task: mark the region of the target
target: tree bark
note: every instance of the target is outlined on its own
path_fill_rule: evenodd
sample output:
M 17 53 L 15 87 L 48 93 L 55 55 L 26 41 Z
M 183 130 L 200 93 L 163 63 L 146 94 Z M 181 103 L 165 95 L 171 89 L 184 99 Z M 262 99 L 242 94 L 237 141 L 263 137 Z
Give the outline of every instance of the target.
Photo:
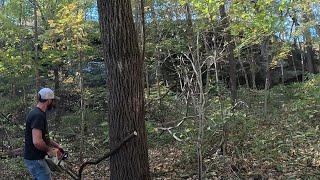
M 107 71 L 107 77 L 109 96 L 108 113 L 108 119 L 110 128 L 109 132 L 110 144 L 110 149 L 115 149 L 117 145 L 123 139 L 134 131 L 138 131 L 138 136 L 130 141 L 114 155 L 110 157 L 110 162 L 111 180 L 130 179 L 148 180 L 151 179 L 149 172 L 148 154 L 147 147 L 147 139 L 144 116 L 144 102 L 143 61 L 140 55 L 138 43 L 138 39 L 133 19 L 130 0 L 98 0 L 99 19 L 101 28 L 103 48 L 103 53 L 105 60 Z

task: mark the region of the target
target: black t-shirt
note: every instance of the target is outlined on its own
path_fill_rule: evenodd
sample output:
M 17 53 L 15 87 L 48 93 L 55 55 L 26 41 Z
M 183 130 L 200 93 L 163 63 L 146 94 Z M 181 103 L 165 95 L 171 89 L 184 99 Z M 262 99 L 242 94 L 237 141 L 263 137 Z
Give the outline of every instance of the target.
M 48 131 L 48 127 L 46 118 L 46 114 L 38 108 L 37 107 L 32 110 L 29 113 L 26 120 L 25 138 L 24 157 L 25 159 L 32 160 L 37 160 L 44 159 L 44 158 L 47 153 L 36 148 L 33 143 L 32 134 L 32 129 L 38 129 L 42 131 L 42 137 L 44 141 L 48 144 L 49 138 Z

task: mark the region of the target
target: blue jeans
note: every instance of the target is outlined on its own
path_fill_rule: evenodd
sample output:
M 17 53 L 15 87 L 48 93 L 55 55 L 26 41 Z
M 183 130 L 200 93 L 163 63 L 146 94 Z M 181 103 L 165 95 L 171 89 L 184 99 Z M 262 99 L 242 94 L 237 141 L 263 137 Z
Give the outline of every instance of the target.
M 48 166 L 48 165 L 44 159 L 40 160 L 30 160 L 24 159 L 25 164 L 29 171 L 32 175 L 34 179 L 35 180 L 51 180 L 51 172 Z

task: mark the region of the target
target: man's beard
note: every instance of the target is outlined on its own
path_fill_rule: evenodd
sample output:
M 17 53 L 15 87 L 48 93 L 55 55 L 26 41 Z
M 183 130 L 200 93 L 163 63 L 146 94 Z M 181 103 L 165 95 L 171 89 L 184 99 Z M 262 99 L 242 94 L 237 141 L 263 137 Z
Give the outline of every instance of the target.
M 54 103 L 51 103 L 51 104 L 47 106 L 47 111 L 51 111 L 55 109 L 55 107 Z

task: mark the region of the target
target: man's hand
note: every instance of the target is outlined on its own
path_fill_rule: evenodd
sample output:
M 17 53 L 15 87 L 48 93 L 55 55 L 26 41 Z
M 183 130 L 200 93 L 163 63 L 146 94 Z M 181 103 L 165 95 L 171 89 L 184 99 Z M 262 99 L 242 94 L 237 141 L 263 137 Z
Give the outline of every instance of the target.
M 49 145 L 55 148 L 58 148 L 62 154 L 65 152 L 62 147 L 62 146 L 58 144 L 58 143 L 51 139 L 50 140 L 50 144 Z
M 50 156 L 53 156 L 58 158 L 58 159 L 62 158 L 62 154 L 63 155 L 61 151 L 59 150 L 61 149 L 55 148 L 49 148 L 49 151 L 46 153 Z

